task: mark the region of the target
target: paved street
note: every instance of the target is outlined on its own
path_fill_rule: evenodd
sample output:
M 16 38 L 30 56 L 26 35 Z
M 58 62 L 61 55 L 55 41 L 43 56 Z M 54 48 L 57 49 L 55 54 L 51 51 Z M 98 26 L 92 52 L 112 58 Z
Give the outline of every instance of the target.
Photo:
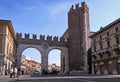
M 104 76 L 100 75 L 101 76 L 97 75 L 98 76 L 92 75 L 93 76 L 87 75 L 73 76 L 47 76 L 35 77 L 31 77 L 26 75 L 24 76 L 19 77 L 21 78 L 16 78 L 2 77 L 0 78 L 0 82 L 75 82 L 73 81 L 78 82 L 120 82 L 120 75 L 102 75 Z

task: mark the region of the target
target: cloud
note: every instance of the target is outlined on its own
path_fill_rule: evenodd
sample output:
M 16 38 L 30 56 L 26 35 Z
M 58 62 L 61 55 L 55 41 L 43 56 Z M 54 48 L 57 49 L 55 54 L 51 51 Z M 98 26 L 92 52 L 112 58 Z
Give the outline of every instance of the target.
M 65 3 L 60 3 L 52 6 L 48 8 L 48 11 L 51 17 L 55 17 L 59 15 L 63 12 L 69 7 L 69 3 L 67 2 L 63 2 Z
M 69 8 L 70 3 L 64 2 L 65 3 L 60 3 L 51 7 L 51 9 L 49 9 L 49 15 L 51 20 L 54 21 L 55 21 L 59 18 L 64 17 L 64 18 L 68 15 L 66 14 Z
M 67 8 L 68 9 L 70 5 L 70 2 L 65 1 L 67 2 L 61 2 L 54 4 L 46 4 L 45 2 L 37 1 L 35 3 L 31 4 L 23 4 L 25 5 L 21 4 L 17 4 L 17 7 L 22 10 L 26 11 L 30 11 L 39 13 L 44 12 L 42 13 L 47 13 L 47 14 L 51 19 L 52 20 L 56 20 L 59 16 L 60 14 L 61 16 L 61 13 L 65 12 Z M 36 10 L 38 11 L 33 11 Z

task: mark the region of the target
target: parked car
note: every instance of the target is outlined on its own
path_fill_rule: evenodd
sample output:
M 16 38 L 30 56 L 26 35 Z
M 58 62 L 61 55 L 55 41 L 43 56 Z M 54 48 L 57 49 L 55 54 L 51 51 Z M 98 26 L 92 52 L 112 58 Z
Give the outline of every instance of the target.
M 36 70 L 33 70 L 31 73 L 31 77 L 37 77 L 41 75 L 41 72 Z

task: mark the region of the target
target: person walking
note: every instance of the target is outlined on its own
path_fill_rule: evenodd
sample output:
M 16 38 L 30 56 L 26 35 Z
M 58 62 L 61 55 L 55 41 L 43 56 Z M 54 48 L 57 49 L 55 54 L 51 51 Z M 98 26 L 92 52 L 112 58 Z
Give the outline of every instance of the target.
M 10 70 L 10 78 L 12 78 L 13 72 L 13 66 Z
M 15 66 L 14 71 L 15 74 L 14 77 L 17 77 L 17 68 Z
M 17 75 L 19 79 L 21 72 L 20 68 L 19 67 L 17 70 Z

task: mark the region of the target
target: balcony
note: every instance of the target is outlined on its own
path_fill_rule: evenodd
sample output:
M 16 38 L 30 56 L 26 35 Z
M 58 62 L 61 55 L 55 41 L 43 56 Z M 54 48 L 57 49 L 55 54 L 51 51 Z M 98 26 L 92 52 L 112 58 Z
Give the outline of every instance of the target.
M 119 57 L 117 56 L 115 57 L 102 58 L 97 60 L 98 59 L 91 61 L 94 63 L 98 63 L 102 61 L 104 62 L 117 59 Z
M 109 51 L 119 48 L 120 48 L 120 44 L 118 45 L 113 45 L 112 47 L 101 49 L 103 50 L 99 50 L 97 51 L 92 53 L 92 55 L 98 54 Z
M 113 45 L 112 48 L 113 50 L 120 49 L 120 44 L 115 44 L 117 45 Z
M 96 55 L 98 53 L 96 52 L 92 52 L 92 55 Z
M 97 54 L 103 54 L 103 53 L 111 50 L 111 47 L 107 48 L 105 48 L 101 50 L 99 50 L 98 49 Z

